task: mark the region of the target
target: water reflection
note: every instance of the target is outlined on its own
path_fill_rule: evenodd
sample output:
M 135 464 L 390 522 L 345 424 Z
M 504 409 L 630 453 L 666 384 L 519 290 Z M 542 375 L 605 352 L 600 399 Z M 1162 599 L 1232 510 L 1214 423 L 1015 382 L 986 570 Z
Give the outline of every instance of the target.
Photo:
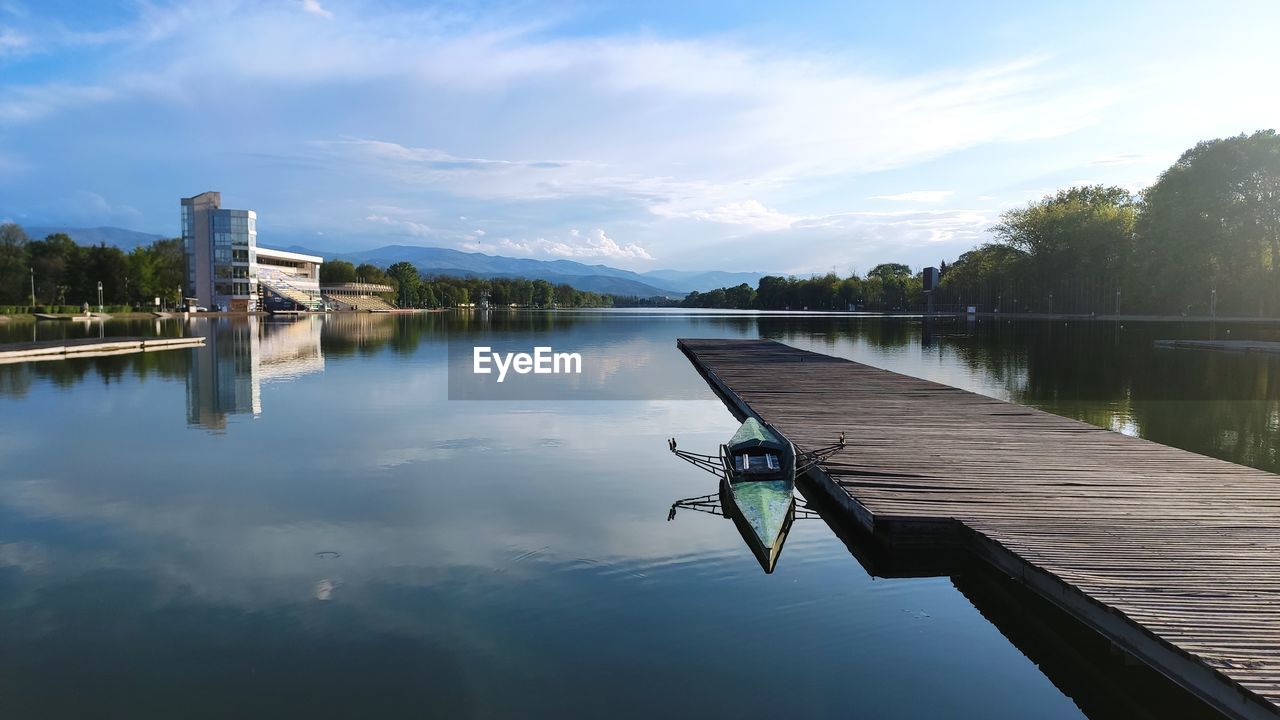
M 869 717 L 1079 717 L 1082 710 L 1104 716 L 1081 689 L 1095 684 L 1052 669 L 1054 649 L 1040 650 L 953 567 L 929 576 L 871 580 L 822 522 L 796 522 L 787 540 L 787 560 L 767 576 L 723 522 L 664 523 L 669 506 L 706 477 L 692 467 L 674 466 L 664 443 L 673 433 L 690 447 L 716 447 L 739 426 L 674 346 L 675 337 L 766 337 L 1108 422 L 1125 417 L 1137 432 L 1269 461 L 1278 391 L 1266 358 L 1155 353 L 1149 340 L 1198 333 L 1189 325 L 1138 331 L 1067 326 L 937 325 L 926 349 L 918 321 L 788 316 L 524 313 L 515 315 L 332 316 L 291 324 L 208 321 L 209 365 L 193 350 L 1 367 L 0 380 L 0 714 L 16 717 L 96 716 L 213 717 L 241 714 L 386 717 L 571 715 L 650 716 L 679 707 L 681 714 L 835 716 L 855 706 Z M 449 402 L 446 342 L 483 338 L 497 327 L 620 360 L 616 377 L 681 399 Z M 178 320 L 106 325 L 108 335 L 183 334 L 201 329 Z M 767 651 L 770 683 L 743 666 Z M 190 431 L 191 416 L 220 432 Z
M 548 336 L 586 358 L 585 375 L 536 390 L 527 397 L 544 400 L 571 398 L 629 400 L 686 398 L 702 390 L 684 371 L 685 360 L 670 347 L 674 335 L 768 338 L 1011 400 L 1161 443 L 1273 471 L 1280 470 L 1280 357 L 1266 355 L 1156 349 L 1155 340 L 1209 338 L 1278 340 L 1280 328 L 1263 324 L 1054 322 L 1001 319 L 937 319 L 932 321 L 813 315 L 694 315 L 563 312 L 400 315 L 347 314 L 285 322 L 268 319 L 176 319 L 98 323 L 108 335 L 179 336 L 198 333 L 207 337 L 206 349 L 0 366 L 0 397 L 22 398 L 41 382 L 67 391 L 93 378 L 108 386 L 130 378 L 180 379 L 186 383 L 190 424 L 224 430 L 229 416 L 259 414 L 263 408 L 262 383 L 322 373 L 328 361 L 390 354 L 443 367 L 450 338 L 462 349 L 503 335 L 527 344 Z M 101 327 L 86 329 L 70 322 L 0 325 L 0 341 L 95 336 Z M 458 373 L 445 372 L 440 381 L 449 384 Z
M 793 509 L 772 553 L 764 553 L 759 549 L 750 536 L 751 530 L 734 521 L 733 525 L 766 574 L 772 574 L 779 561 L 781 553 L 793 523 L 797 521 L 821 519 L 819 515 L 798 499 Z M 732 520 L 732 502 L 726 503 L 725 488 L 722 482 L 716 493 L 680 499 L 672 503 L 668 511 L 667 520 L 671 521 L 676 519 L 679 509 L 717 517 L 727 520 Z
M 262 386 L 264 382 L 293 380 L 303 375 L 324 372 L 324 357 L 321 345 L 321 329 L 324 324 L 322 316 L 306 315 L 293 318 L 268 318 L 249 317 L 217 321 L 202 318 L 190 320 L 189 333 L 206 339 L 204 346 L 192 351 L 186 377 L 188 424 L 219 431 L 225 429 L 228 415 L 249 413 L 257 417 L 262 411 Z
M 943 577 L 973 605 L 975 609 L 1042 671 L 1048 679 L 1074 702 L 1084 715 L 1093 719 L 1158 720 L 1174 717 L 1190 720 L 1221 718 L 1221 714 L 1156 671 L 1114 647 L 1108 639 L 1073 618 L 1019 582 L 958 549 L 924 545 L 886 546 L 843 519 L 842 513 L 823 501 L 821 492 L 809 492 L 816 499 L 807 511 L 824 517 L 868 575 L 888 579 Z M 813 490 L 806 482 L 801 489 Z

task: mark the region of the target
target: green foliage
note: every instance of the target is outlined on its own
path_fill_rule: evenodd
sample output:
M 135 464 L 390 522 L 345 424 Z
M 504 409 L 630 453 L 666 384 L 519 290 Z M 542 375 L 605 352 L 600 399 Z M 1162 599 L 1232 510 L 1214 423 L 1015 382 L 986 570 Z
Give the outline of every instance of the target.
M 1135 296 L 1145 309 L 1190 309 L 1191 313 L 1203 312 L 1216 290 L 1219 313 L 1280 312 L 1280 285 L 1280 138 L 1273 129 L 1248 135 L 1202 142 L 1186 152 L 1143 193 L 1143 213 L 1139 223 L 1135 270 Z
M 415 307 L 420 303 L 421 285 L 421 279 L 416 268 L 409 262 L 401 261 L 390 266 L 387 270 L 387 274 L 397 288 L 397 303 L 402 307 Z
M 13 223 L 0 224 L 0 302 L 16 303 L 30 300 L 29 286 L 30 274 L 30 267 L 28 263 L 28 239 L 21 227 Z
M 1272 130 L 1200 143 L 1188 151 L 1136 200 L 1127 189 L 1097 185 L 1068 188 L 1006 213 L 991 231 L 997 240 L 962 254 L 953 264 L 942 263 L 941 283 L 932 298 L 941 311 L 974 305 L 983 310 L 1090 313 L 1139 312 L 1158 314 L 1274 315 L 1280 312 L 1280 135 Z M 854 306 L 870 310 L 920 309 L 924 304 L 920 278 L 904 265 L 886 262 L 860 277 L 837 278 L 831 275 L 800 279 L 771 276 L 760 279 L 754 306 L 761 309 L 824 309 Z M 682 304 L 697 307 L 741 307 L 725 290 L 691 294 Z
M 1132 195 L 1125 188 L 1096 185 L 1065 189 L 1023 208 L 1006 212 L 992 231 L 1002 244 L 1026 254 L 1030 272 L 1045 278 L 1056 276 L 1084 276 L 1117 278 L 1128 266 L 1132 253 L 1138 208 Z
M 853 274 L 843 279 L 833 273 L 807 278 L 763 276 L 754 290 L 745 283 L 732 288 L 722 288 L 703 293 L 691 292 L 680 304 L 685 307 L 778 310 L 845 310 L 851 307 L 888 311 L 904 310 L 921 301 L 921 277 L 912 274 L 909 267 L 899 264 L 886 264 L 875 267 L 865 278 Z
M 149 246 L 136 248 L 127 256 L 118 248 L 103 245 L 87 247 L 78 246 L 67 234 L 52 234 L 42 240 L 28 241 L 24 232 L 16 225 L 0 226 L 0 302 L 31 304 L 33 284 L 36 304 L 44 306 L 70 306 L 78 310 L 84 302 L 96 307 L 98 300 L 98 283 L 102 282 L 102 302 L 106 304 L 122 307 L 137 305 L 151 306 L 158 295 L 167 304 L 177 303 L 185 270 L 185 259 L 180 239 L 159 240 Z
M 991 243 L 965 253 L 947 268 L 939 287 L 940 293 L 959 300 L 966 299 L 977 300 L 989 287 L 1010 288 L 1018 286 L 1026 275 L 1029 256 L 1027 252 L 1010 245 Z M 1011 293 L 1010 300 L 1014 299 Z
M 323 263 L 320 268 L 320 283 L 325 284 L 354 283 L 357 277 L 356 268 L 352 263 L 342 260 L 331 260 Z
M 383 269 L 370 263 L 363 263 L 355 267 L 356 281 L 365 283 L 380 284 L 392 284 L 391 279 Z
M 1006 213 L 991 230 L 996 240 L 962 254 L 954 263 L 941 262 L 942 279 L 932 299 L 939 310 L 970 305 L 1003 311 L 1130 312 L 1238 315 L 1280 313 L 1280 136 L 1269 130 L 1199 143 L 1184 154 L 1136 199 L 1125 188 L 1096 185 L 1068 188 Z M 175 294 L 185 272 L 180 240 L 163 240 L 125 255 L 109 246 L 82 248 L 61 234 L 30 242 L 19 225 L 0 224 L 0 303 L 30 304 L 32 269 L 35 276 L 36 303 L 67 305 L 97 301 L 97 282 L 102 281 L 104 303 L 148 303 L 151 297 Z M 920 275 L 901 263 L 883 263 L 861 276 L 762 277 L 755 289 L 745 284 L 689 295 L 679 304 L 685 307 L 898 311 L 920 310 L 925 303 Z M 414 307 L 449 307 L 487 300 L 495 306 L 548 307 L 612 306 L 615 298 L 541 280 L 422 277 L 410 263 L 400 262 L 387 269 L 337 260 L 321 265 L 322 283 L 363 282 L 393 285 L 398 304 Z M 627 298 L 618 304 L 666 304 L 661 300 Z

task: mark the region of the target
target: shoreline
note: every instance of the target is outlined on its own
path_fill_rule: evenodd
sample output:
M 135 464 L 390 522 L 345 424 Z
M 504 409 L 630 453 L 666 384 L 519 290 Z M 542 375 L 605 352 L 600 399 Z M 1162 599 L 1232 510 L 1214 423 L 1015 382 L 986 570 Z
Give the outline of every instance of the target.
M 313 315 L 394 315 L 447 312 L 454 308 L 442 309 L 414 309 L 377 312 L 362 310 L 338 310 L 322 312 L 273 313 L 266 311 L 240 312 L 210 312 L 188 313 L 177 311 L 152 311 L 117 313 L 104 313 L 87 316 L 83 314 L 40 314 L 28 313 L 22 314 L 0 315 L 0 323 L 13 322 L 22 323 L 33 322 L 63 322 L 78 321 L 85 322 L 121 320 L 141 320 L 212 317 L 269 317 L 275 315 L 290 317 Z
M 1174 322 L 1260 324 L 1280 324 L 1280 317 L 1202 316 L 1124 314 L 1095 315 L 1074 313 L 1060 313 L 936 312 L 932 315 L 916 312 L 894 312 L 876 313 L 860 311 L 820 310 L 740 310 L 728 308 L 696 308 L 703 311 L 732 310 L 743 315 L 837 316 L 934 320 L 1004 319 L 1008 320 L 1126 322 Z M 417 308 L 383 312 L 356 310 L 337 310 L 324 312 L 273 313 L 265 311 L 243 312 L 206 312 L 194 313 L 153 311 L 118 313 L 105 313 L 88 317 L 81 314 L 0 314 L 0 323 L 50 321 L 86 321 L 137 320 L 211 317 L 248 317 L 324 315 L 392 315 L 427 313 L 444 313 L 458 310 L 471 311 L 475 308 Z M 595 311 L 632 310 L 645 308 L 561 308 L 572 311 L 588 309 Z M 518 310 L 556 311 L 536 308 L 518 308 Z M 683 308 L 670 308 L 675 311 L 695 309 Z

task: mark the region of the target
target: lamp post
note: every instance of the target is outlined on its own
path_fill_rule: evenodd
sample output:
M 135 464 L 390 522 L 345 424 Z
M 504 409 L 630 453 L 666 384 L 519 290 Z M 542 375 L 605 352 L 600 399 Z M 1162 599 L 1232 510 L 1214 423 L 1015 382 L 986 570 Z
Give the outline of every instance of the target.
M 35 294 L 34 279 L 34 268 L 32 267 L 28 269 L 30 269 L 31 286 L 31 305 L 34 307 L 36 304 Z
M 97 281 L 98 305 L 98 309 L 100 313 L 103 311 L 103 284 L 101 281 Z

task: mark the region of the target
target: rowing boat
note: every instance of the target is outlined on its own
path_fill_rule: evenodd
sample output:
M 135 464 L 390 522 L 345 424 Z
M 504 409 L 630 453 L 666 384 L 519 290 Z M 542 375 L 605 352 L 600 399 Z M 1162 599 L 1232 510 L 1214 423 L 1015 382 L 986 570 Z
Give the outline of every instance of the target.
M 721 446 L 718 458 L 679 450 L 674 439 L 668 441 L 671 452 L 720 478 L 719 498 L 722 514 L 731 519 L 766 573 L 773 572 L 796 514 L 795 485 L 797 470 L 804 471 L 844 446 L 843 435 L 838 444 L 801 454 L 790 441 L 773 427 L 753 417 L 745 420 L 727 443 Z
M 735 524 L 766 573 L 773 572 L 795 514 L 795 451 L 792 443 L 755 418 L 748 418 L 722 448 L 722 461 L 726 473 L 721 482 L 722 507 Z

